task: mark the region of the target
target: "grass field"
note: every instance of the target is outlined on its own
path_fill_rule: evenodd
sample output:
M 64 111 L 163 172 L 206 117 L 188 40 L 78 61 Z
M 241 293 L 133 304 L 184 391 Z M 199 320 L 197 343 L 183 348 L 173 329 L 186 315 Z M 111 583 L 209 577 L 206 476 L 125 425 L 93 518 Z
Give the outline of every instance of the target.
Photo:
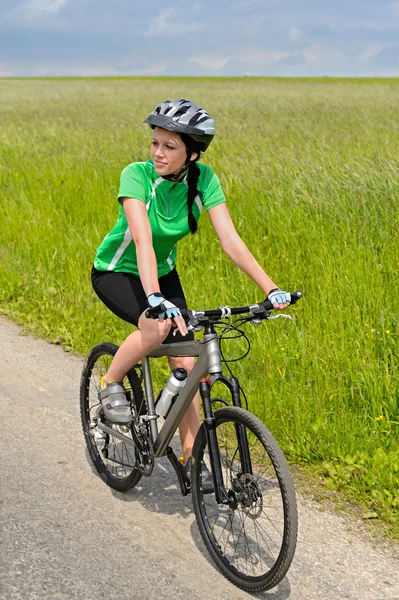
M 115 222 L 118 206 L 116 199 L 120 172 L 127 163 L 149 157 L 149 129 L 141 123 L 153 107 L 165 98 L 188 97 L 203 105 L 217 121 L 217 136 L 203 159 L 213 167 L 222 183 L 236 227 L 265 270 L 281 287 L 302 290 L 305 298 L 291 311 L 295 320 L 270 322 L 247 330 L 253 346 L 250 356 L 232 366 L 247 392 L 250 408 L 266 422 L 291 462 L 315 466 L 325 487 L 343 491 L 362 502 L 366 518 L 382 519 L 398 536 L 399 488 L 399 276 L 399 86 L 397 81 L 290 81 L 243 79 L 0 80 L 0 171 L 1 205 L 0 288 L 1 311 L 37 334 L 83 354 L 94 344 L 104 339 L 120 342 L 130 329 L 105 309 L 90 287 L 90 270 L 96 247 Z M 192 309 L 262 300 L 262 294 L 222 253 L 206 214 L 200 221 L 200 234 L 181 241 L 178 267 Z M 231 341 L 225 352 L 234 358 L 244 347 Z M 162 362 L 156 375 L 159 383 L 166 369 Z

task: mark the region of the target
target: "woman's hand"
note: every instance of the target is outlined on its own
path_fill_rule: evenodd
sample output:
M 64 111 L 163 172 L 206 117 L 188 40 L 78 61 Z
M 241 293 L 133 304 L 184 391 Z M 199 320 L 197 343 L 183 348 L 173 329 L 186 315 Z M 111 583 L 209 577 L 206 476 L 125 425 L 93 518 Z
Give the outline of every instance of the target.
M 273 308 L 279 310 L 283 309 L 289 306 L 291 300 L 291 296 L 289 292 L 281 290 L 277 288 L 270 291 L 267 296 L 267 300 L 268 300 L 273 304 Z
M 157 293 L 150 294 L 147 298 L 149 308 L 160 306 L 164 311 L 157 317 L 161 320 L 165 319 L 172 319 L 172 326 L 177 327 L 180 333 L 184 336 L 188 333 L 186 324 L 182 316 L 179 308 L 171 302 L 165 299 L 161 293 L 157 292 Z

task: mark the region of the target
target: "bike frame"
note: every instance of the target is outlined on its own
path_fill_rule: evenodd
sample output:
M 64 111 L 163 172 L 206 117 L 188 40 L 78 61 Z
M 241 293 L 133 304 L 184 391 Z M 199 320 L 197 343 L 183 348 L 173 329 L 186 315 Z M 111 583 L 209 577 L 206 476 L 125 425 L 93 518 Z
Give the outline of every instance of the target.
M 201 340 L 160 345 L 150 352 L 142 361 L 143 376 L 145 392 L 147 403 L 147 414 L 150 419 L 150 428 L 155 457 L 163 456 L 179 424 L 198 390 L 198 383 L 209 373 L 211 377 L 208 384 L 212 385 L 216 380 L 220 380 L 229 387 L 233 397 L 233 404 L 240 406 L 239 394 L 233 383 L 222 374 L 222 370 L 217 333 L 206 333 Z M 198 357 L 193 370 L 188 376 L 187 380 L 166 418 L 159 434 L 156 420 L 156 415 L 154 398 L 150 368 L 149 359 L 163 356 L 178 357 Z
M 211 386 L 217 381 L 222 382 L 230 391 L 233 405 L 241 406 L 238 383 L 235 378 L 229 379 L 223 375 L 218 337 L 211 326 L 201 340 L 160 345 L 152 351 L 148 355 L 142 362 L 144 384 L 147 403 L 147 410 L 155 457 L 164 456 L 177 428 L 199 388 L 203 404 L 205 432 L 208 445 L 216 499 L 218 503 L 228 504 L 230 502 L 223 481 L 222 470 L 216 432 L 214 427 L 215 419 L 213 415 L 210 393 Z M 163 356 L 180 357 L 199 357 L 194 367 L 165 420 L 160 432 L 158 434 L 157 421 L 149 362 L 149 358 L 154 358 Z M 252 473 L 252 469 L 245 430 L 240 425 L 236 429 L 241 464 L 244 472 Z M 209 373 L 211 379 L 203 379 Z
M 202 339 L 157 346 L 141 360 L 147 409 L 147 413 L 139 418 L 149 420 L 149 427 L 155 458 L 166 455 L 171 441 L 182 419 L 199 388 L 203 404 L 205 432 L 209 451 L 216 499 L 217 503 L 230 504 L 223 481 L 222 470 L 216 432 L 214 427 L 215 419 L 213 415 L 210 389 L 216 381 L 222 382 L 230 391 L 233 405 L 241 406 L 238 382 L 233 376 L 230 380 L 223 375 L 218 338 L 211 325 L 207 330 Z M 149 359 L 163 356 L 180 357 L 198 357 L 194 367 L 165 420 L 160 432 L 158 430 L 152 381 Z M 245 430 L 242 426 L 236 426 L 239 453 L 243 472 L 252 473 L 252 469 Z M 110 428 L 99 421 L 98 428 L 111 434 L 115 437 L 134 447 L 134 441 L 120 432 Z M 209 372 L 210 378 L 204 379 Z

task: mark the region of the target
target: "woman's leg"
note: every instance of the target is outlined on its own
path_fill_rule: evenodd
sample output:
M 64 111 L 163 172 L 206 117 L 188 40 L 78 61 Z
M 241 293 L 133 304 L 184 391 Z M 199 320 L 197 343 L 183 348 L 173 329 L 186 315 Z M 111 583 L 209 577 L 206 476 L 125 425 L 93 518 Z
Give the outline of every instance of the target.
M 195 437 L 198 431 L 200 422 L 199 414 L 200 402 L 200 395 L 198 391 L 187 410 L 179 426 L 179 431 L 183 454 L 183 459 L 185 464 L 191 455 Z M 178 273 L 175 269 L 167 277 L 160 279 L 160 288 L 164 296 L 180 308 L 187 308 L 187 304 Z M 195 366 L 195 358 L 191 357 L 169 357 L 168 360 L 171 369 L 180 367 L 186 369 L 189 374 Z M 184 337 L 178 332 L 171 330 L 164 343 L 169 343 L 187 341 L 191 341 L 195 338 L 191 331 Z
M 92 282 L 95 292 L 106 306 L 116 315 L 125 321 L 139 327 L 139 330 L 135 331 L 127 337 L 118 350 L 104 379 L 108 381 L 120 382 L 128 371 L 152 349 L 161 344 L 170 331 L 170 322 L 148 319 L 143 314 L 147 307 L 147 300 L 140 279 L 130 274 L 126 273 L 99 271 L 93 268 L 92 273 Z
M 121 381 L 129 370 L 153 349 L 162 343 L 167 336 L 171 328 L 170 322 L 166 320 L 164 321 L 155 320 L 146 318 L 144 311 L 139 320 L 138 325 L 139 329 L 128 336 L 120 346 L 112 361 L 111 365 L 105 376 L 105 381 Z
M 191 455 L 195 437 L 198 431 L 200 423 L 200 395 L 198 390 L 179 425 L 179 431 L 182 448 L 184 464 L 186 463 Z M 195 366 L 195 359 L 191 357 L 169 357 L 169 364 L 172 369 L 180 367 L 185 369 L 189 374 Z
M 128 336 L 119 348 L 104 379 L 108 381 L 120 382 L 128 371 L 151 350 L 162 343 L 169 343 L 194 340 L 192 331 L 184 337 L 178 332 L 174 335 L 169 321 L 163 321 L 147 319 L 144 313 L 147 307 L 147 300 L 143 289 L 140 280 L 130 274 L 98 271 L 93 268 L 92 273 L 92 281 L 95 292 L 108 308 L 120 318 L 130 323 L 138 325 L 139 329 Z M 191 454 L 194 440 L 199 427 L 199 393 L 197 393 L 182 420 L 179 429 L 185 463 Z M 174 270 L 167 275 L 159 279 L 161 291 L 165 297 L 181 309 L 187 306 L 180 280 L 177 272 Z M 190 373 L 195 363 L 195 358 L 186 357 L 174 358 L 170 357 L 169 362 L 171 368 L 183 367 Z

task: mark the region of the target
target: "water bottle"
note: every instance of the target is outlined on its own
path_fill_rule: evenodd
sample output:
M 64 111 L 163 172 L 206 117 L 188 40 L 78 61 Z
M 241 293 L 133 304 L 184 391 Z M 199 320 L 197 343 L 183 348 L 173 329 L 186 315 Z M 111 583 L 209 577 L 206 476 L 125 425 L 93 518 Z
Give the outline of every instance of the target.
M 156 412 L 165 418 L 166 418 L 173 404 L 173 402 L 185 384 L 187 379 L 187 371 L 183 368 L 177 368 L 172 371 L 165 386 L 161 392 L 156 403 Z

